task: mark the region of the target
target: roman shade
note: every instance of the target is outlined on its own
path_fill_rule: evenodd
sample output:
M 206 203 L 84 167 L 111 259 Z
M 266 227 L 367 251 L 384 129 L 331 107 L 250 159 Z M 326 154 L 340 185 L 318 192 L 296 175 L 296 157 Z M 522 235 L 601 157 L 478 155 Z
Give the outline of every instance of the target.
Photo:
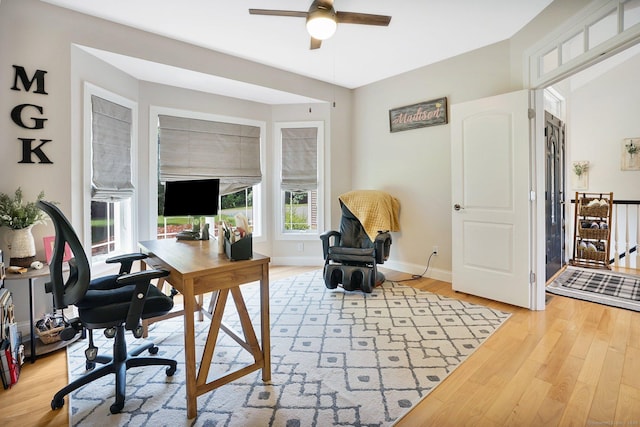
M 309 191 L 317 189 L 317 127 L 310 127 L 308 128 L 284 128 L 281 130 L 282 146 L 282 163 L 281 188 L 286 191 Z
M 203 120 L 163 115 L 159 115 L 160 138 L 159 145 L 159 174 L 161 182 L 181 180 L 216 178 L 220 179 L 220 195 L 233 193 L 260 183 L 262 178 L 260 167 L 260 128 L 256 126 Z
M 92 117 L 92 200 L 103 201 L 115 201 L 128 199 L 133 195 L 134 191 L 132 180 L 131 153 L 131 137 L 132 113 L 131 109 L 96 96 L 91 95 Z

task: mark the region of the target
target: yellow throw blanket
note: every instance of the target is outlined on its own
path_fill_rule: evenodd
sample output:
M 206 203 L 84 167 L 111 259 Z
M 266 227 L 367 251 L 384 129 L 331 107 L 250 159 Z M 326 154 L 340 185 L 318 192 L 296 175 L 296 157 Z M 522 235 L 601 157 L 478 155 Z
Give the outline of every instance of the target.
M 400 205 L 398 200 L 385 192 L 376 190 L 355 190 L 341 195 L 339 199 L 353 214 L 359 220 L 370 239 L 373 242 L 379 231 L 400 231 L 398 218 L 399 214 Z

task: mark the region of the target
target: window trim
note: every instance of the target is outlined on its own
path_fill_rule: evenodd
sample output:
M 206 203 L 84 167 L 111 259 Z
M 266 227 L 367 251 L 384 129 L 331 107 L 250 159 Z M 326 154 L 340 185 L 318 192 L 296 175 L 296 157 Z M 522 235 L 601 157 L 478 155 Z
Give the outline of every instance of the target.
M 275 227 L 275 236 L 276 240 L 317 240 L 324 227 L 324 173 L 325 121 L 296 121 L 294 122 L 275 122 L 273 131 L 275 148 L 274 153 L 274 197 L 273 199 L 277 201 L 274 205 Z M 284 192 L 281 188 L 282 152 L 282 129 L 287 128 L 307 128 L 312 127 L 317 128 L 317 206 L 317 230 L 314 232 L 284 232 L 284 221 L 283 202 Z
M 149 125 L 149 182 L 155 185 L 158 179 L 158 115 L 169 115 L 188 118 L 255 126 L 260 128 L 260 161 L 262 172 L 262 182 L 254 187 L 253 199 L 254 219 L 254 231 L 253 238 L 254 242 L 262 242 L 267 240 L 266 214 L 265 209 L 266 203 L 265 198 L 266 172 L 266 121 L 230 116 L 152 105 L 150 106 Z M 156 228 L 158 199 L 157 191 L 149 191 L 148 200 L 153 212 L 149 219 L 149 236 L 157 236 Z M 255 226 L 255 219 L 259 220 L 259 225 Z
M 92 265 L 101 265 L 108 256 L 112 256 L 116 253 L 122 253 L 134 250 L 138 234 L 138 205 L 137 201 L 138 191 L 138 102 L 117 94 L 93 84 L 85 81 L 83 95 L 83 148 L 83 181 L 82 226 L 83 234 L 82 238 L 83 246 Z M 128 108 L 132 110 L 131 137 L 131 180 L 134 186 L 134 193 L 129 200 L 130 208 L 126 210 L 131 213 L 128 238 L 119 251 L 104 256 L 92 257 L 90 249 L 92 245 L 91 236 L 91 210 L 92 148 L 92 118 L 91 95 L 95 95 Z

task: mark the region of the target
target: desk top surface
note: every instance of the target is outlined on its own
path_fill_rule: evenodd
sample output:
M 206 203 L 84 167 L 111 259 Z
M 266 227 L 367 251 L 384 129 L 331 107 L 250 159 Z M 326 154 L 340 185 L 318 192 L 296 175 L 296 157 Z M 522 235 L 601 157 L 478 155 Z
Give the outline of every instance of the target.
M 217 245 L 215 241 L 196 241 L 169 239 L 162 239 L 138 242 L 140 250 L 151 258 L 156 258 L 165 264 L 183 275 L 196 274 L 205 274 L 211 270 L 232 270 L 244 268 L 251 264 L 265 264 L 270 262 L 270 258 L 254 252 L 251 260 L 232 261 L 224 254 L 219 254 Z
M 26 273 L 12 273 L 7 271 L 4 279 L 9 281 L 12 280 L 25 280 L 42 277 L 49 276 L 50 273 L 48 264 L 44 264 L 43 268 L 41 269 L 28 268 Z

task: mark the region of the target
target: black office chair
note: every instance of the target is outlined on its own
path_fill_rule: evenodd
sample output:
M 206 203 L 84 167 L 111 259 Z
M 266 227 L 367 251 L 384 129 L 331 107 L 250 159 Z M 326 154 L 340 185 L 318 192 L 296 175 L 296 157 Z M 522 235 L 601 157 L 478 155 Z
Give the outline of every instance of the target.
M 151 284 L 151 280 L 168 276 L 168 272 L 160 270 L 147 270 L 128 274 L 134 261 L 145 258 L 143 254 L 125 255 L 106 261 L 110 263 L 121 262 L 120 274 L 91 279 L 89 262 L 82 246 L 71 225 L 61 211 L 50 202 L 38 201 L 37 206 L 50 216 L 55 227 L 56 234 L 50 268 L 50 280 L 45 287 L 53 296 L 54 309 L 62 310 L 73 304 L 78 308 L 78 318 L 68 321 L 69 327 L 60 335 L 65 339 L 71 339 L 85 327 L 89 332 L 90 338 L 89 348 L 85 352 L 88 370 L 94 368 L 96 362 L 104 365 L 69 384 L 56 393 L 51 403 L 52 410 L 64 406 L 64 396 L 77 389 L 97 379 L 112 373 L 116 375 L 115 402 L 110 408 L 111 413 L 119 413 L 124 406 L 126 382 L 126 370 L 132 367 L 155 365 L 167 365 L 166 375 L 171 376 L 175 373 L 177 365 L 175 360 L 153 357 L 136 357 L 146 350 L 155 355 L 159 349 L 152 343 L 147 343 L 128 353 L 125 338 L 125 330 L 130 330 L 139 339 L 142 335 L 141 320 L 169 313 L 173 306 L 173 300 Z M 108 338 L 115 338 L 112 357 L 98 355 L 92 339 L 93 329 L 103 329 Z M 69 262 L 69 273 L 65 281 L 63 271 L 63 257 L 66 243 L 74 256 Z
M 392 240 L 389 231 L 379 231 L 373 243 L 361 223 L 340 199 L 342 214 L 340 225 L 340 231 L 331 230 L 324 233 L 320 236 L 323 244 L 323 251 L 325 262 L 323 275 L 326 287 L 330 289 L 336 289 L 340 283 L 344 289 L 350 291 L 359 289 L 366 293 L 371 293 L 374 287 L 384 282 L 385 278 L 383 274 L 377 270 L 377 265 L 382 264 L 388 259 Z

